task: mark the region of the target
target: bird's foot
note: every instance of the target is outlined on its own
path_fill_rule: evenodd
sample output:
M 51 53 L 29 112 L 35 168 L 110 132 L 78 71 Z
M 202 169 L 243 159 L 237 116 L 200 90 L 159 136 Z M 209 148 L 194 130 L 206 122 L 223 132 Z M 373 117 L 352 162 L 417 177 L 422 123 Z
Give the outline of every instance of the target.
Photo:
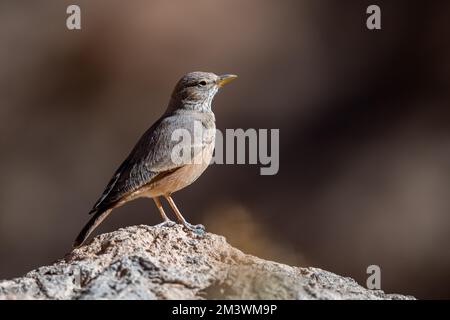
M 205 233 L 205 227 L 201 224 L 193 225 L 187 222 L 186 222 L 182 224 L 184 225 L 184 227 L 189 230 L 197 234 L 202 235 Z
M 172 227 L 176 225 L 176 222 L 173 221 L 169 219 L 167 220 L 166 220 L 161 223 L 156 225 L 156 227 Z

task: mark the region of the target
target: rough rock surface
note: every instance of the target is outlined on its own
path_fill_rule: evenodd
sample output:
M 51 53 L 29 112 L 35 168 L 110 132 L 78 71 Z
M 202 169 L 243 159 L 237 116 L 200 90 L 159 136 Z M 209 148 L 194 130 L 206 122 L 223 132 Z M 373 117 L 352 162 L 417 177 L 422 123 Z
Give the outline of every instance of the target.
M 0 299 L 235 299 L 413 299 L 410 297 L 365 289 L 350 278 L 344 277 L 316 268 L 302 268 L 289 266 L 265 260 L 245 254 L 229 245 L 223 237 L 208 233 L 203 236 L 184 231 L 181 226 L 169 227 L 139 225 L 126 228 L 110 233 L 100 235 L 84 246 L 73 251 L 52 265 L 41 267 L 20 278 L 0 281 Z

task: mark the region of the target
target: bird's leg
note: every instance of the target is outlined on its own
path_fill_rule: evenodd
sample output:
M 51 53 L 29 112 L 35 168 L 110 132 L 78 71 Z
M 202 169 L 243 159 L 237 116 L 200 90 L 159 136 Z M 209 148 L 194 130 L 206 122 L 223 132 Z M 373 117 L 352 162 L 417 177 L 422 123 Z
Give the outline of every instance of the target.
M 175 213 L 179 222 L 185 227 L 190 230 L 194 232 L 202 234 L 204 232 L 205 228 L 204 226 L 200 224 L 196 225 L 193 225 L 187 222 L 182 215 L 170 195 L 166 195 L 165 197 L 172 209 Z
M 160 200 L 159 197 L 154 197 L 153 199 L 160 213 L 162 218 L 163 218 L 163 222 L 157 225 L 160 226 L 166 226 L 170 227 L 175 225 L 176 223 L 168 218 L 166 214 L 165 213 Z

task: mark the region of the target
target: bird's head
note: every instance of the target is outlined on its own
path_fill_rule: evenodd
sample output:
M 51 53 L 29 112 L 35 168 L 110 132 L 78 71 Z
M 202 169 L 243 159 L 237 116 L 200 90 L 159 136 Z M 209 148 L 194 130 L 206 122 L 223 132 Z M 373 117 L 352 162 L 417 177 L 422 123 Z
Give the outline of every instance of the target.
M 236 75 L 228 74 L 219 76 L 213 73 L 205 72 L 192 72 L 183 76 L 176 85 L 171 97 L 170 109 L 184 109 L 200 111 L 211 111 L 211 104 L 215 95 L 222 86 L 236 78 Z

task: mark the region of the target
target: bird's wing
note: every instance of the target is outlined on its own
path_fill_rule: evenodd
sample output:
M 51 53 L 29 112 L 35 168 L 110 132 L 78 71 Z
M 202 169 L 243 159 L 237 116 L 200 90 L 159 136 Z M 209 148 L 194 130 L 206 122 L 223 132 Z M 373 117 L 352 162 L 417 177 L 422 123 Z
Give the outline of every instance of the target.
M 184 163 L 173 163 L 171 155 L 174 146 L 182 144 L 191 150 L 191 157 L 202 151 L 202 148 L 194 147 L 194 139 L 181 139 L 175 142 L 172 138 L 173 131 L 177 129 L 182 128 L 189 132 L 191 137 L 194 137 L 193 126 L 194 121 L 192 117 L 179 115 L 161 118 L 152 127 L 145 132 L 127 158 L 120 166 L 108 184 L 103 193 L 94 206 L 90 213 L 106 210 L 112 207 L 124 197 L 137 190 L 141 187 L 155 181 L 159 178 L 184 166 Z

